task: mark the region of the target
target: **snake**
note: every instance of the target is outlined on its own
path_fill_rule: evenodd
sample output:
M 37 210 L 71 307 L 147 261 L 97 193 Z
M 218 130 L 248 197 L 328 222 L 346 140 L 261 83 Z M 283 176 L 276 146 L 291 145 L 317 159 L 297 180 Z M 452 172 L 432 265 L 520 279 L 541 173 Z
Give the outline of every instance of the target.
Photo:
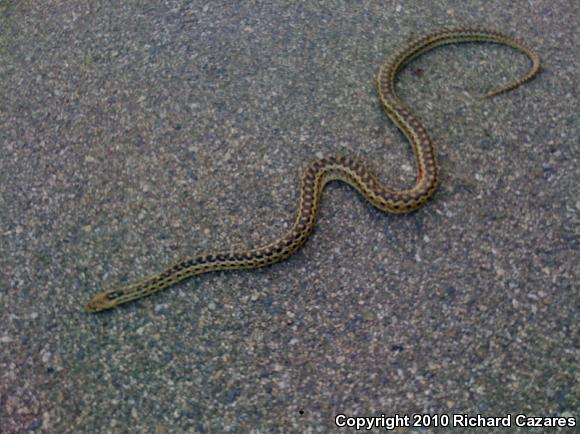
M 485 96 L 490 97 L 512 90 L 533 79 L 541 70 L 540 56 L 524 42 L 495 30 L 484 28 L 445 28 L 415 39 L 383 62 L 376 77 L 376 87 L 380 102 L 386 114 L 410 142 L 415 159 L 416 175 L 415 183 L 410 189 L 394 190 L 384 185 L 362 160 L 348 155 L 333 155 L 320 158 L 308 164 L 301 177 L 299 202 L 294 223 L 286 233 L 272 242 L 247 249 L 233 249 L 201 253 L 179 262 L 163 271 L 122 287 L 100 292 L 85 305 L 85 312 L 104 311 L 158 292 L 193 276 L 216 271 L 259 268 L 284 260 L 298 250 L 310 236 L 316 224 L 323 190 L 329 182 L 337 180 L 353 186 L 372 205 L 382 211 L 393 213 L 406 213 L 416 210 L 432 197 L 438 185 L 438 166 L 435 153 L 435 146 L 426 129 L 414 113 L 397 95 L 395 89 L 398 74 L 410 62 L 418 56 L 439 46 L 467 42 L 489 42 L 507 46 L 524 53 L 532 63 L 527 73 L 520 78 L 489 91 Z

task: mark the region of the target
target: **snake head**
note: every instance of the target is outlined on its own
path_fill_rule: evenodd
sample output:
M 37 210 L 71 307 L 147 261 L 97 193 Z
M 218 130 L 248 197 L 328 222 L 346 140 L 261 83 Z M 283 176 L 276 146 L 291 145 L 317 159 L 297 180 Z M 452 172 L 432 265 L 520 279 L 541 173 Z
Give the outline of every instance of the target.
M 118 304 L 115 300 L 123 294 L 120 291 L 114 290 L 100 293 L 88 302 L 85 306 L 84 311 L 88 313 L 92 313 L 110 309 Z

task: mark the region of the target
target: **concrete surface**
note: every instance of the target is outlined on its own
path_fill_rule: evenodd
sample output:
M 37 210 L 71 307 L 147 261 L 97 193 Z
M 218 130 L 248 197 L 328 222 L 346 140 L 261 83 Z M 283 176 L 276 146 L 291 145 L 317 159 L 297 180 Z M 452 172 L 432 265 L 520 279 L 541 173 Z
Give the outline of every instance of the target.
M 1 433 L 182 433 L 350 432 L 334 426 L 335 416 L 454 415 L 578 416 L 578 278 L 579 144 L 578 91 L 580 2 L 529 1 L 339 2 L 114 2 L 96 1 L 2 1 L 0 5 L 0 421 Z M 427 126 L 438 146 L 442 182 L 434 199 L 414 214 L 393 216 L 376 211 L 346 185 L 332 185 L 326 190 L 318 228 L 303 250 L 284 263 L 256 271 L 217 273 L 191 280 L 155 296 L 100 315 L 86 315 L 81 308 L 97 292 L 150 274 L 201 250 L 257 243 L 277 237 L 291 223 L 297 200 L 297 178 L 307 162 L 323 154 L 349 152 L 371 161 L 385 182 L 397 188 L 412 184 L 414 171 L 410 147 L 379 107 L 372 81 L 382 60 L 413 37 L 441 27 L 467 24 L 489 26 L 524 39 L 541 54 L 545 69 L 536 80 L 503 96 L 481 101 L 476 96 L 527 71 L 527 59 L 512 49 L 486 44 L 467 44 L 439 49 L 418 59 L 401 74 L 398 91 Z M 429 432 L 417 427 L 400 431 Z

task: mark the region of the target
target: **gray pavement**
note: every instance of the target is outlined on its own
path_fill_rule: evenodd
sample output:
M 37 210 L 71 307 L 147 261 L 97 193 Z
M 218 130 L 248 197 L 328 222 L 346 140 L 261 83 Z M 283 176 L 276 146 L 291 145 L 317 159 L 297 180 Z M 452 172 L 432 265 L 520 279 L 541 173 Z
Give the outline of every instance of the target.
M 93 2 L 59 1 L 0 1 L 0 433 L 181 433 L 352 432 L 335 426 L 335 416 L 453 415 L 579 417 L 578 290 L 579 135 L 579 3 L 567 1 L 301 2 Z M 476 96 L 527 71 L 527 58 L 512 49 L 488 44 L 465 44 L 436 50 L 412 63 L 401 75 L 397 91 L 424 122 L 438 146 L 442 185 L 432 201 L 411 215 L 388 215 L 375 210 L 346 185 L 334 184 L 326 189 L 318 226 L 308 243 L 288 261 L 259 270 L 209 274 L 187 281 L 160 294 L 102 314 L 88 315 L 81 308 L 94 294 L 157 271 L 200 250 L 255 244 L 278 237 L 293 220 L 300 172 L 309 161 L 323 154 L 348 153 L 370 160 L 385 182 L 398 189 L 414 182 L 411 147 L 381 111 L 372 81 L 383 59 L 414 37 L 447 25 L 486 25 L 524 39 L 541 54 L 545 70 L 533 82 L 502 96 L 482 101 Z M 429 432 L 431 428 L 408 428 L 400 431 Z

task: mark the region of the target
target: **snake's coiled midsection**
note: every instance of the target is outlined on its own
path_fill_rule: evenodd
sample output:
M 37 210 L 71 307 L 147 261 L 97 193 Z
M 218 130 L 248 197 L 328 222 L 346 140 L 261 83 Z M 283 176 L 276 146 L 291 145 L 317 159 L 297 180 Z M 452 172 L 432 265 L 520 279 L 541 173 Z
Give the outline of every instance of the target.
M 293 253 L 304 243 L 315 227 L 322 193 L 325 185 L 332 180 L 340 180 L 354 187 L 374 206 L 386 212 L 410 212 L 420 207 L 434 194 L 438 183 L 438 172 L 433 142 L 419 120 L 397 96 L 395 90 L 397 74 L 406 64 L 419 55 L 440 45 L 463 42 L 483 41 L 494 42 L 515 48 L 526 54 L 532 62 L 532 66 L 524 77 L 490 91 L 486 96 L 493 96 L 513 89 L 532 79 L 540 71 L 540 59 L 536 52 L 523 43 L 494 30 L 474 28 L 457 28 L 438 31 L 415 40 L 386 61 L 381 67 L 376 81 L 379 98 L 387 115 L 405 135 L 411 144 L 415 158 L 417 172 L 415 185 L 411 189 L 398 191 L 390 189 L 379 182 L 378 178 L 361 162 L 351 156 L 329 156 L 313 162 L 306 168 L 302 177 L 298 210 L 295 222 L 286 234 L 272 242 L 259 247 L 236 251 L 232 249 L 201 254 L 180 262 L 162 272 L 121 288 L 102 292 L 93 298 L 85 307 L 85 311 L 92 312 L 106 310 L 127 302 L 150 295 L 192 276 L 213 271 L 254 268 L 271 264 L 283 260 Z

